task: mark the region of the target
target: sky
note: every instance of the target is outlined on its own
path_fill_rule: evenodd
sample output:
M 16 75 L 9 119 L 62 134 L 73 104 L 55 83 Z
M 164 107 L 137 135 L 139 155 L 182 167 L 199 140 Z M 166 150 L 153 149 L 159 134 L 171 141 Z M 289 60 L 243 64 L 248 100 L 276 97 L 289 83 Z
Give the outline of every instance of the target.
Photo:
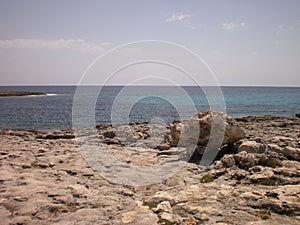
M 119 1 L 89 0 L 85 1 L 72 0 L 0 0 L 0 85 L 75 85 L 79 83 L 89 65 L 101 55 L 118 46 L 135 41 L 148 40 L 160 40 L 174 43 L 184 46 L 199 55 L 214 72 L 217 82 L 221 85 L 300 86 L 300 1 L 296 0 L 226 0 L 209 0 L 205 1 L 197 0 L 182 1 L 176 0 L 127 0 Z M 132 73 L 142 73 L 144 68 L 128 69 L 110 84 L 127 84 L 132 81 Z M 161 72 L 171 79 L 173 75 L 180 85 L 193 85 L 190 80 L 183 75 L 177 80 L 177 71 L 162 69 Z M 151 75 L 151 70 L 148 65 L 140 76 Z M 105 73 L 98 76 L 107 76 Z

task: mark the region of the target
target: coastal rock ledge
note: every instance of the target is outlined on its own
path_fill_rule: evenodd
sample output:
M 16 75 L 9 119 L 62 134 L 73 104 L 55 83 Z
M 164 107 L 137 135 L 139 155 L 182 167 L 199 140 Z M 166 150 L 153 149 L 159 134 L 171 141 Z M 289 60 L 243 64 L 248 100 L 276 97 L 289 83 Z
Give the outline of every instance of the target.
M 101 124 L 97 126 L 102 143 L 110 144 L 123 145 L 133 147 L 148 147 L 161 150 L 168 150 L 174 147 L 181 147 L 188 148 L 192 146 L 197 149 L 193 157 L 201 158 L 207 145 L 209 140 L 218 140 L 221 149 L 226 146 L 233 146 L 245 137 L 245 132 L 233 118 L 223 113 L 208 111 L 204 112 L 200 112 L 196 114 L 188 120 L 182 121 L 174 121 L 173 123 L 165 125 L 160 124 L 140 123 L 135 123 L 128 125 L 119 125 Z
M 225 137 L 215 161 L 204 170 L 199 170 L 198 159 L 201 152 L 175 175 L 160 183 L 145 186 L 133 187 L 114 183 L 103 178 L 101 174 L 94 172 L 81 155 L 72 130 L 65 130 L 49 132 L 13 130 L 0 130 L 0 210 L 1 224 L 47 225 L 52 224 L 66 225 L 77 224 L 105 224 L 139 224 L 143 225 L 164 224 L 188 225 L 203 224 L 300 224 L 300 133 L 300 119 L 296 117 L 291 118 L 275 116 L 251 116 L 234 119 L 220 113 L 220 127 L 225 127 Z M 122 136 L 116 135 L 117 128 L 110 125 L 97 125 L 99 137 L 105 147 L 118 159 L 126 163 L 141 166 L 152 165 L 172 157 L 189 141 L 188 136 L 183 137 L 182 147 L 174 147 L 179 135 L 186 135 L 182 131 L 187 129 L 187 133 L 200 126 L 200 136 L 196 139 L 199 149 L 207 143 L 206 139 L 210 121 L 216 114 L 212 112 L 198 113 L 189 121 L 175 122 L 164 126 L 146 123 L 140 124 L 123 125 L 118 128 L 129 134 Z M 151 134 L 157 132 L 167 134 L 162 137 Z

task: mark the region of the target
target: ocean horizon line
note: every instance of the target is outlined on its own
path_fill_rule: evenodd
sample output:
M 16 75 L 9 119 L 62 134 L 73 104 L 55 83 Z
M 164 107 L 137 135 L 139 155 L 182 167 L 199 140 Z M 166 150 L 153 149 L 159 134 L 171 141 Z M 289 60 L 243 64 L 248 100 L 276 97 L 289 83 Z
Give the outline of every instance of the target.
M 177 86 L 184 87 L 228 87 L 232 88 L 239 87 L 251 88 L 251 87 L 255 88 L 259 87 L 264 88 L 300 88 L 300 86 L 286 85 L 236 85 L 219 85 L 221 86 L 213 85 L 203 85 L 199 86 L 195 85 L 148 85 L 144 84 L 142 85 L 129 85 L 131 87 L 179 87 Z M 36 84 L 14 84 L 2 85 L 1 83 L 0 87 L 75 87 L 79 86 L 88 87 L 124 87 L 129 86 L 125 84 L 119 84 L 113 85 L 115 84 L 107 85 L 83 85 L 63 84 L 40 84 L 42 85 Z

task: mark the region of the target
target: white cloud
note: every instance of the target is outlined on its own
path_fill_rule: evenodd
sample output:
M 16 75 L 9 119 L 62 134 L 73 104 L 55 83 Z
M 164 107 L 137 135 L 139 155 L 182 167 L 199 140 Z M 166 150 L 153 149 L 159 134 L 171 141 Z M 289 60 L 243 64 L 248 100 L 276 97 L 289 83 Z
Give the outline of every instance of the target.
M 165 21 L 168 22 L 178 22 L 184 24 L 185 27 L 191 29 L 195 29 L 195 27 L 191 24 L 190 20 L 191 16 L 190 14 L 177 13 L 173 13 L 173 14 L 168 17 L 167 17 Z
M 100 44 L 93 44 L 89 43 L 83 39 L 9 39 L 5 40 L 0 40 L 0 48 L 27 49 L 37 49 L 58 50 L 70 50 L 89 51 L 93 51 L 102 52 L 108 47 L 109 43 L 105 42 L 104 42 Z
M 236 30 L 241 29 L 246 27 L 246 23 L 244 22 L 237 23 L 231 22 L 227 22 L 229 23 L 223 23 L 222 25 L 222 29 L 229 31 L 232 30 Z
M 276 26 L 275 31 L 276 35 L 279 35 L 283 33 L 290 32 L 296 32 L 300 31 L 300 23 L 294 23 L 296 24 L 288 25 L 281 25 L 283 24 L 277 25 L 277 28 Z
M 177 13 L 173 13 L 172 15 L 167 18 L 166 17 L 166 22 L 173 22 L 187 20 L 187 19 L 189 20 L 191 16 L 190 14 Z

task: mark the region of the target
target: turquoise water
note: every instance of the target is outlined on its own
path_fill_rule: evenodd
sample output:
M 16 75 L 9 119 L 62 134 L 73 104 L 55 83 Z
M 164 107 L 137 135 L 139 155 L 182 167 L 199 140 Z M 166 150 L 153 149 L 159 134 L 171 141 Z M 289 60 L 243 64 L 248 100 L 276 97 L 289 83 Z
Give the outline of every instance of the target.
M 158 117 L 162 119 L 166 122 L 171 122 L 175 120 L 188 118 L 192 112 L 188 110 L 192 104 L 200 111 L 209 109 L 208 101 L 200 87 L 183 87 L 187 94 L 184 94 L 174 87 L 130 87 L 128 92 L 118 97 L 124 87 L 118 86 L 108 86 L 103 88 L 98 98 L 94 113 L 96 121 L 96 123 L 110 123 L 112 106 L 115 100 L 118 99 L 118 106 L 121 114 L 122 109 L 127 110 L 128 106 L 132 104 L 129 114 L 129 122 L 137 122 L 150 121 L 153 117 Z M 76 88 L 75 86 L 1 86 L 0 91 L 39 91 L 51 94 L 46 96 L 10 97 L 0 97 L 0 129 L 12 128 L 17 129 L 37 129 L 41 130 L 58 129 L 72 127 L 72 113 L 73 99 Z M 300 87 L 222 87 L 222 90 L 226 105 L 226 113 L 235 117 L 249 115 L 264 115 L 268 114 L 273 115 L 293 116 L 297 113 L 300 113 Z M 99 89 L 99 87 L 88 87 L 85 94 L 88 101 L 91 90 Z M 220 96 L 214 96 L 214 91 L 212 91 L 209 99 L 217 100 Z M 179 113 L 175 107 L 183 109 L 184 113 Z M 210 90 L 215 90 L 212 86 Z

